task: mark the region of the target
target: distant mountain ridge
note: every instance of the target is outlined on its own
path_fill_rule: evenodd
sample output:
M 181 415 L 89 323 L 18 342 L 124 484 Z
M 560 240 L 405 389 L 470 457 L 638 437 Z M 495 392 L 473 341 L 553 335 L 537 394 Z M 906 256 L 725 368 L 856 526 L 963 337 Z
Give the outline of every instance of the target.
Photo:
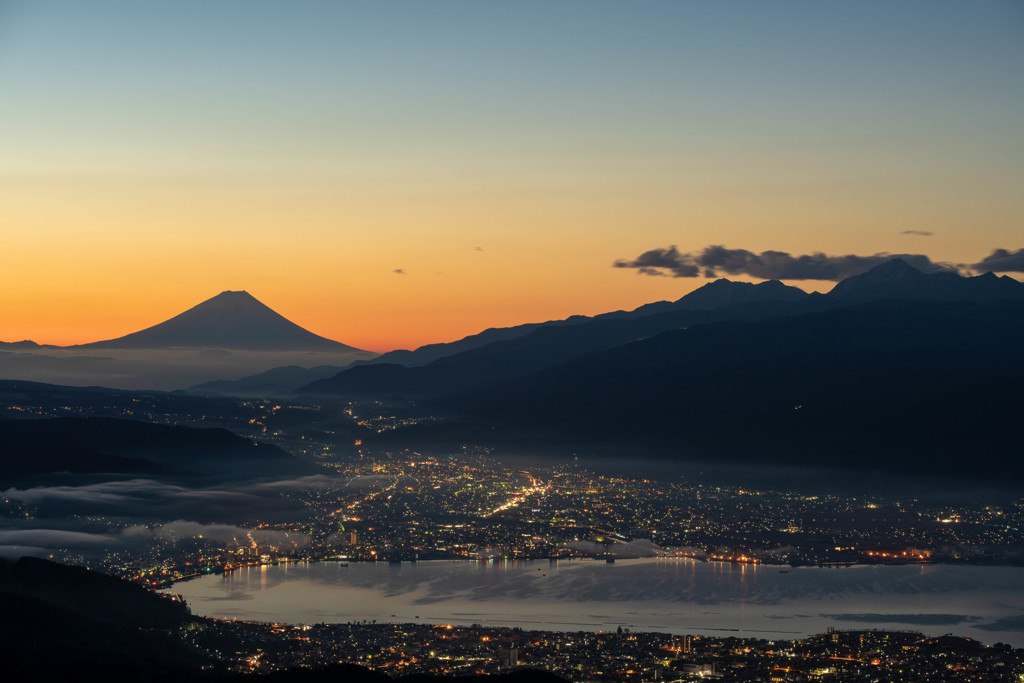
M 856 303 L 894 299 L 914 299 L 945 302 L 958 301 L 985 303 L 1000 301 L 1024 301 L 1024 284 L 1010 278 L 987 274 L 969 278 L 952 272 L 924 274 L 899 259 L 894 259 L 840 283 L 828 294 L 809 294 L 774 280 L 755 285 L 722 279 L 709 283 L 675 302 L 659 302 L 628 312 L 616 312 L 560 325 L 545 324 L 531 328 L 526 334 L 439 358 L 423 366 L 404 367 L 397 363 L 386 363 L 387 353 L 375 362 L 344 370 L 333 377 L 316 381 L 296 390 L 300 393 L 368 397 L 401 396 L 419 398 L 451 396 L 553 366 L 571 359 L 672 330 L 727 320 L 753 321 L 774 316 L 795 316 L 848 306 Z
M 615 317 L 640 317 L 651 314 L 677 310 L 713 310 L 735 305 L 777 302 L 795 302 L 807 297 L 808 293 L 799 288 L 787 285 L 777 280 L 770 280 L 755 284 L 719 278 L 693 291 L 673 302 L 664 301 L 643 305 L 629 312 L 618 312 L 602 314 L 596 318 Z
M 719 279 L 706 284 L 675 301 L 662 301 L 644 305 L 630 311 L 615 311 L 590 317 L 577 315 L 565 319 L 486 330 L 450 343 L 429 344 L 414 350 L 391 351 L 370 360 L 359 360 L 346 367 L 281 368 L 236 380 L 218 381 L 192 387 L 193 391 L 246 395 L 283 395 L 291 392 L 376 397 L 395 395 L 425 396 L 458 393 L 471 385 L 500 380 L 565 360 L 570 357 L 671 329 L 729 319 L 754 320 L 767 316 L 809 313 L 863 302 L 887 299 L 990 302 L 1005 300 L 1024 301 L 1024 284 L 1006 276 L 998 277 L 990 273 L 969 278 L 951 271 L 925 274 L 900 259 L 893 259 L 863 274 L 843 280 L 827 294 L 810 293 L 773 279 L 756 284 Z
M 11 342 L 4 342 L 0 341 L 0 350 L 21 351 L 28 351 L 42 349 L 50 349 L 61 348 L 53 345 L 42 345 L 30 340 L 21 340 L 23 341 Z
M 442 358 L 423 366 L 406 367 L 395 363 L 366 364 L 347 368 L 333 377 L 317 381 L 296 390 L 300 394 L 347 395 L 376 398 L 394 396 L 417 398 L 451 396 L 528 373 L 587 354 L 600 351 L 668 330 L 722 320 L 744 318 L 747 312 L 759 317 L 775 307 L 740 312 L 729 308 L 717 310 L 669 311 L 635 319 L 605 318 L 567 326 L 542 326 L 521 337 L 500 341 Z
M 884 300 L 798 315 L 765 318 L 755 322 L 727 321 L 673 330 L 574 359 L 448 400 L 449 422 L 382 437 L 387 448 L 429 443 L 440 449 L 475 440 L 510 453 L 572 453 L 710 463 L 809 467 L 882 472 L 1008 484 L 1024 482 L 1024 463 L 1012 456 L 1023 434 L 1020 419 L 1024 399 L 1019 389 L 1024 378 L 1024 302 L 1011 301 L 987 303 Z
M 117 338 L 80 345 L 74 348 L 97 349 L 152 349 L 182 347 L 234 349 L 256 351 L 324 351 L 351 352 L 359 349 L 317 335 L 288 320 L 262 303 L 246 291 L 225 291 L 166 321 L 140 331 Z
M 776 279 L 756 284 L 731 281 L 723 277 L 702 286 L 675 301 L 662 301 L 643 305 L 630 311 L 615 311 L 592 316 L 575 315 L 564 319 L 518 325 L 506 328 L 491 328 L 453 342 L 424 345 L 412 351 L 402 350 L 388 352 L 371 361 L 362 361 L 357 364 L 394 363 L 408 367 L 424 365 L 444 357 L 482 347 L 495 342 L 506 341 L 522 337 L 544 327 L 562 327 L 587 323 L 596 320 L 615 318 L 634 318 L 659 313 L 682 310 L 713 310 L 733 305 L 782 301 L 798 301 L 808 294 L 799 288 L 785 285 Z
M 401 372 L 380 366 L 415 368 L 430 365 L 443 359 L 469 353 L 483 361 L 486 353 L 478 354 L 479 349 L 520 339 L 549 328 L 567 328 L 601 321 L 606 332 L 618 325 L 624 334 L 585 339 L 580 349 L 601 348 L 616 342 L 631 339 L 635 332 L 627 332 L 622 320 L 646 317 L 662 313 L 694 313 L 680 322 L 671 322 L 667 319 L 655 325 L 657 331 L 684 324 L 695 324 L 709 319 L 701 313 L 749 304 L 798 301 L 808 296 L 803 290 L 774 281 L 755 284 L 720 279 L 709 283 L 673 302 L 663 301 L 645 305 L 631 311 L 615 311 L 591 317 L 578 315 L 561 320 L 524 324 L 507 328 L 491 328 L 453 342 L 429 344 L 413 350 L 398 350 L 385 353 L 371 360 L 361 360 L 326 374 L 326 366 L 306 369 L 296 367 L 280 368 L 237 380 L 210 382 L 190 388 L 191 391 L 223 393 L 237 395 L 288 393 L 295 391 L 319 391 L 323 385 L 313 383 L 326 380 L 339 373 L 351 371 L 353 377 L 366 377 L 371 384 L 376 373 L 386 374 L 397 388 L 401 383 Z M 364 366 L 380 368 L 376 370 L 360 370 Z M 536 361 L 543 363 L 547 362 L 542 355 Z M 427 377 L 430 372 L 413 372 Z M 510 368 L 499 369 L 499 373 L 508 372 Z M 564 332 L 570 338 L 574 332 Z M 381 385 L 380 391 L 388 391 Z
M 269 396 L 281 393 L 286 393 L 297 387 L 331 377 L 344 370 L 347 366 L 324 365 L 307 368 L 294 365 L 273 368 L 264 372 L 234 380 L 216 380 L 200 384 L 189 388 L 190 392 L 214 394 L 227 394 L 235 396 Z

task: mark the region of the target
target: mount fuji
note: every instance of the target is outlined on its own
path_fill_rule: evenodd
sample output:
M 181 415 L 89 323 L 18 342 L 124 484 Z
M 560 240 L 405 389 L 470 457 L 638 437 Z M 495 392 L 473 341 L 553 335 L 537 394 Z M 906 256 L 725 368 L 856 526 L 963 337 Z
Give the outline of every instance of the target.
M 255 351 L 317 351 L 336 352 L 359 351 L 355 348 L 317 335 L 288 320 L 245 291 L 225 291 L 166 321 L 140 331 L 117 338 L 80 345 L 79 348 L 135 349 L 150 349 L 183 347 L 200 348 L 218 348 Z

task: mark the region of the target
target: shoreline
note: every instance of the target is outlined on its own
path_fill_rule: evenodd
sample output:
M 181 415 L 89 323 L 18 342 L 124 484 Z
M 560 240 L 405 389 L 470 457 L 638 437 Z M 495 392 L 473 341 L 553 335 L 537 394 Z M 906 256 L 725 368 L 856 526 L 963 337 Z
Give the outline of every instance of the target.
M 395 565 L 444 562 L 451 563 L 502 564 L 545 561 L 554 562 L 591 561 L 598 563 L 609 563 L 607 558 L 588 556 L 579 557 L 541 558 L 442 558 L 398 560 L 326 557 L 312 558 L 284 559 L 271 562 L 236 565 L 229 568 L 222 568 L 209 573 L 198 572 L 167 581 L 153 590 L 163 590 L 176 584 L 212 575 L 229 575 L 239 570 L 288 564 L 319 563 L 336 563 L 342 566 L 353 564 Z M 683 555 L 677 556 L 667 556 L 615 558 L 612 563 L 654 559 L 659 560 L 685 560 L 712 565 L 721 565 L 775 569 L 780 573 L 788 573 L 792 570 L 803 569 L 839 569 L 887 566 L 891 567 L 908 566 L 1010 567 L 1024 569 L 1024 562 L 994 562 L 937 560 L 919 561 L 831 562 L 809 563 L 753 562 L 733 560 L 709 559 Z

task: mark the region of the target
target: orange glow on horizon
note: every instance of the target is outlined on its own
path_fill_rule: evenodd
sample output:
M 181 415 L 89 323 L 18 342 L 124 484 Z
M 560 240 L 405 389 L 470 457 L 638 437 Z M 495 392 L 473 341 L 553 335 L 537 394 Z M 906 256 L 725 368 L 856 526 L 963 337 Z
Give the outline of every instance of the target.
M 223 291 L 243 289 L 291 321 L 315 333 L 355 347 L 377 352 L 455 340 L 485 329 L 635 308 L 659 300 L 675 300 L 710 280 L 703 278 L 650 277 L 611 267 L 615 259 L 632 259 L 645 250 L 678 244 L 681 251 L 695 251 L 716 243 L 756 251 L 779 249 L 798 254 L 818 250 L 833 254 L 925 251 L 936 261 L 961 262 L 983 258 L 988 249 L 963 231 L 925 245 L 891 227 L 932 229 L 963 224 L 964 216 L 947 208 L 941 217 L 917 204 L 893 209 L 889 223 L 870 229 L 874 211 L 854 197 L 824 196 L 817 201 L 777 197 L 729 198 L 718 179 L 706 178 L 682 197 L 662 182 L 622 193 L 612 181 L 583 176 L 568 189 L 549 179 L 529 184 L 507 177 L 508 186 L 483 185 L 463 175 L 427 192 L 415 186 L 340 191 L 325 178 L 311 178 L 301 192 L 240 177 L 196 178 L 186 189 L 159 179 L 123 181 L 119 178 L 23 180 L 0 211 L 2 224 L 21 226 L 6 236 L 4 269 L 0 270 L 0 341 L 30 340 L 55 345 L 79 344 L 119 337 L 162 322 Z M 790 281 L 805 290 L 828 291 L 832 282 Z M 992 232 L 991 245 L 1016 245 Z M 642 224 L 640 235 L 627 227 Z
M 217 286 L 202 292 L 196 287 L 178 292 L 113 291 L 93 302 L 85 293 L 56 297 L 47 301 L 27 300 L 8 302 L 2 313 L 7 323 L 0 342 L 32 341 L 44 345 L 69 346 L 116 338 L 159 324 L 227 289 L 244 289 L 284 317 L 313 333 L 364 350 L 381 353 L 396 349 L 414 349 L 427 344 L 451 342 L 487 329 L 568 318 L 573 315 L 595 315 L 617 310 L 629 310 L 653 301 L 675 300 L 710 281 L 703 278 L 684 279 L 636 277 L 631 271 L 613 273 L 633 287 L 595 287 L 585 292 L 563 292 L 561 296 L 528 295 L 524 289 L 493 292 L 469 287 L 458 293 L 449 286 L 435 286 L 438 297 L 416 298 L 402 296 L 402 292 L 381 304 L 350 298 L 335 303 L 322 296 L 308 300 L 303 292 L 265 293 L 253 286 Z M 817 291 L 830 288 L 833 283 L 815 283 Z
M 618 279 L 633 287 L 595 287 L 588 292 L 564 292 L 562 296 L 518 298 L 515 292 L 466 291 L 461 297 L 422 300 L 399 296 L 382 304 L 349 299 L 336 303 L 325 298 L 307 299 L 303 292 L 277 293 L 235 284 L 185 292 L 155 292 L 151 298 L 141 291 L 116 293 L 94 299 L 84 292 L 51 298 L 8 300 L 0 311 L 5 323 L 0 341 L 13 342 L 28 340 L 41 344 L 68 346 L 116 338 L 158 324 L 227 289 L 244 289 L 286 318 L 315 334 L 365 350 L 381 353 L 396 349 L 414 349 L 427 344 L 451 342 L 490 328 L 561 319 L 574 315 L 594 315 L 617 310 L 630 310 L 647 303 L 662 300 L 675 300 L 710 281 L 706 279 L 647 278 L 620 271 Z M 822 281 L 787 282 L 806 291 L 827 292 L 835 283 Z M 732 277 L 728 279 L 757 282 L 748 278 Z
M 451 341 L 492 328 L 607 312 L 681 297 L 708 280 L 639 275 L 611 264 L 674 245 L 687 254 L 714 245 L 746 250 L 828 255 L 923 254 L 940 263 L 976 264 L 997 249 L 1021 250 L 1024 160 L 1017 144 L 1023 101 L 1018 72 L 1024 53 L 1014 8 L 978 12 L 968 3 L 946 3 L 922 23 L 918 11 L 875 2 L 851 12 L 844 3 L 822 3 L 822 11 L 808 12 L 798 3 L 746 3 L 752 20 L 738 23 L 730 3 L 653 3 L 642 13 L 610 3 L 581 12 L 545 9 L 544 18 L 516 3 L 474 3 L 468 8 L 409 2 L 399 17 L 382 3 L 314 3 L 297 13 L 280 4 L 145 3 L 125 13 L 119 3 L 56 3 L 0 3 L 4 126 L 0 126 L 0 340 L 70 345 L 116 338 L 162 322 L 224 291 L 244 289 L 278 313 L 313 333 L 365 350 L 380 351 Z M 786 282 L 821 292 L 834 283 Z

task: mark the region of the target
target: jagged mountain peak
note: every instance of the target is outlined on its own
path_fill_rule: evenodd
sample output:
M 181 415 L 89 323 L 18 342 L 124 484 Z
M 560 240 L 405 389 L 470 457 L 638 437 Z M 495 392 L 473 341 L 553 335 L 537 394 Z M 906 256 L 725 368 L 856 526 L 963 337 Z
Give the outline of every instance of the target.
M 777 280 L 769 280 L 757 284 L 721 278 L 708 283 L 679 299 L 674 305 L 682 308 L 699 309 L 712 309 L 733 304 L 748 303 L 759 303 L 778 300 L 795 300 L 805 297 L 806 293 L 798 288 L 786 285 Z
M 1003 300 L 1024 300 L 1024 285 L 1010 278 L 1001 278 L 989 274 L 970 277 L 951 269 L 938 270 L 930 273 L 923 272 L 900 258 L 895 258 L 876 266 L 861 274 L 847 278 L 838 283 L 827 295 L 845 303 L 887 299 L 917 299 L 939 301 L 964 301 L 987 302 Z
M 922 271 L 914 267 L 902 258 L 896 257 L 882 263 L 870 269 L 865 275 L 869 274 L 877 278 L 892 277 L 916 277 L 924 274 Z

